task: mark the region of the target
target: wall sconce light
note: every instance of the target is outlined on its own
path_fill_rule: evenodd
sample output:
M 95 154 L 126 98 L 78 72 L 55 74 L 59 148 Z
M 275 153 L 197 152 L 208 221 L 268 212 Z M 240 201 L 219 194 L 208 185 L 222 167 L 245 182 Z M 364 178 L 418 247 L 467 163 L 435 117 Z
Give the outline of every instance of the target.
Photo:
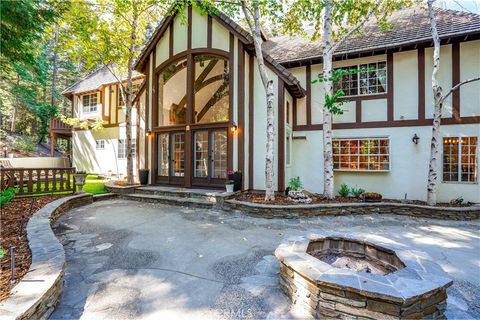
M 233 134 L 234 133 L 236 132 L 238 128 L 236 124 L 237 123 L 233 123 L 230 128 L 230 130 Z
M 418 137 L 416 133 L 415 133 L 412 139 L 412 140 L 414 144 L 418 144 L 418 143 L 420 139 L 420 137 Z
M 149 129 L 146 133 L 146 137 L 149 137 L 151 135 L 151 131 Z

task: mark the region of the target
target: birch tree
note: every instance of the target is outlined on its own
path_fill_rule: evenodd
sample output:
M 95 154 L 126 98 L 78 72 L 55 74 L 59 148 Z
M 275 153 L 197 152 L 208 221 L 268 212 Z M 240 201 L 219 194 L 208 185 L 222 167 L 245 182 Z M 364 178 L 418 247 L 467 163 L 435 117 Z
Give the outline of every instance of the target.
M 411 1 L 391 0 L 315 0 L 311 1 L 297 0 L 292 0 L 289 4 L 284 22 L 285 31 L 291 34 L 299 32 L 304 33 L 304 21 L 313 21 L 314 31 L 310 38 L 315 41 L 320 41 L 322 52 L 323 71 L 321 76 L 323 85 L 325 102 L 322 107 L 323 115 L 323 154 L 324 166 L 323 170 L 324 196 L 330 199 L 334 198 L 333 150 L 332 145 L 332 132 L 333 114 L 338 114 L 342 112 L 335 101 L 341 96 L 333 91 L 333 57 L 338 48 L 345 43 L 352 34 L 360 32 L 366 23 L 375 18 L 378 24 L 386 31 L 388 30 L 387 17 L 394 11 Z
M 448 92 L 444 93 L 438 79 L 440 68 L 440 39 L 437 27 L 434 6 L 435 0 L 428 0 L 427 5 L 431 31 L 434 45 L 433 56 L 433 68 L 431 80 L 432 84 L 434 108 L 432 131 L 432 136 L 430 150 L 430 156 L 427 187 L 427 203 L 430 205 L 436 205 L 436 196 L 438 180 L 438 175 L 440 159 L 439 158 L 440 129 L 443 107 L 446 100 L 454 91 L 459 90 L 462 85 L 472 82 L 480 80 L 480 76 L 462 81 L 451 88 Z
M 167 1 L 147 0 L 99 0 L 95 2 L 74 2 L 70 14 L 66 20 L 66 27 L 69 31 L 62 33 L 72 35 L 65 39 L 63 46 L 71 51 L 72 57 L 79 61 L 83 61 L 86 65 L 92 68 L 100 64 L 106 66 L 118 83 L 119 90 L 125 104 L 126 153 L 127 163 L 127 183 L 130 185 L 134 183 L 132 145 L 132 113 L 134 94 L 132 90 L 133 84 L 133 65 L 140 52 L 140 48 L 145 40 L 145 35 L 150 20 L 160 21 L 160 17 L 166 12 Z M 91 14 L 96 11 L 96 15 Z

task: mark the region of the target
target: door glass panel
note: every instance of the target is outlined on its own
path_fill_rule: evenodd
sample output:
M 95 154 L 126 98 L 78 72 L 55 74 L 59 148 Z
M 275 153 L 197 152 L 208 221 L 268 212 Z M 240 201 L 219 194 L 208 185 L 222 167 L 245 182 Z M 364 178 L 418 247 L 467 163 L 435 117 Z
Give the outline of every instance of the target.
M 229 120 L 229 69 L 229 64 L 227 59 L 218 56 L 202 55 L 194 56 L 195 66 L 194 74 L 195 72 L 194 90 L 195 94 L 194 101 L 194 119 L 196 123 L 204 123 L 225 122 Z
M 166 134 L 159 134 L 158 137 L 158 151 L 159 149 L 158 158 L 158 164 L 159 162 L 158 171 L 158 175 L 161 176 L 168 176 L 169 160 L 169 134 L 165 133 Z
M 203 178 L 208 176 L 208 172 L 207 170 L 208 166 L 208 131 L 196 131 L 194 137 L 195 141 L 194 142 L 195 146 L 194 157 L 194 176 Z
M 212 178 L 216 178 L 225 179 L 227 171 L 227 130 L 217 130 L 213 131 L 212 142 L 213 146 L 212 151 Z
M 172 158 L 171 175 L 175 177 L 184 177 L 185 165 L 184 157 L 185 151 L 184 153 L 185 143 L 185 133 L 173 133 L 172 136 Z
M 187 76 L 187 60 L 185 59 L 168 66 L 158 77 L 158 103 L 159 107 L 158 118 L 158 122 L 160 126 L 182 124 L 186 124 L 186 98 Z

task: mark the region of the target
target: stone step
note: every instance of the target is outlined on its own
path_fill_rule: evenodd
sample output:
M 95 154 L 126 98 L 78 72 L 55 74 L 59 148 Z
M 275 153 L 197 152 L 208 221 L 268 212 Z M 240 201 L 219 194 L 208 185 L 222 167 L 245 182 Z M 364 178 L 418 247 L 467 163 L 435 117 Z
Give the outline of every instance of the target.
M 192 208 L 202 208 L 209 209 L 214 208 L 215 202 L 209 201 L 205 199 L 195 198 L 183 198 L 176 196 L 157 195 L 147 194 L 126 194 L 119 196 L 123 199 L 145 202 L 154 203 L 159 203 L 173 205 L 182 206 Z
M 135 194 L 149 195 L 162 196 L 184 198 L 201 199 L 215 203 L 216 201 L 215 196 L 222 193 L 222 191 L 212 190 L 197 189 L 175 188 L 170 187 L 151 186 L 139 187 L 135 189 Z

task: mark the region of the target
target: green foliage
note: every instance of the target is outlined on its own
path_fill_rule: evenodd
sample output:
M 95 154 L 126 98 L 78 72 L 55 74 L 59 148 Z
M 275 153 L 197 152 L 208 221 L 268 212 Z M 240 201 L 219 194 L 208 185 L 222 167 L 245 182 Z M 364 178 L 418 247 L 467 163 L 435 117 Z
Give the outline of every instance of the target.
M 15 195 L 15 188 L 9 187 L 11 188 L 7 188 L 4 190 L 0 191 L 0 207 L 2 207 L 9 203 L 14 197 Z
M 302 189 L 303 187 L 303 185 L 299 177 L 295 177 L 297 178 L 291 178 L 289 181 L 288 186 L 289 190 L 296 191 L 298 191 Z
M 342 183 L 338 192 L 342 197 L 347 197 L 350 193 L 350 189 L 347 184 L 343 183 Z
M 225 184 L 228 185 L 233 185 L 234 184 L 234 180 L 226 180 Z
M 49 123 L 50 119 L 55 117 L 58 113 L 58 107 L 48 104 L 40 104 L 34 110 L 35 115 L 37 116 L 40 122 L 40 125 L 37 129 L 37 135 L 39 143 L 43 142 L 45 138 L 49 132 Z
M 355 198 L 359 198 L 364 192 L 365 194 L 365 190 L 361 188 L 352 187 L 350 191 L 350 192 Z
M 94 194 L 101 194 L 108 193 L 108 191 L 105 187 L 106 180 L 96 175 L 88 175 L 86 179 L 86 182 L 83 188 L 83 191 L 87 193 Z
M 1 247 L 0 248 L 0 259 L 4 257 L 6 254 L 6 250 Z
M 36 147 L 36 143 L 31 136 L 23 136 L 17 140 L 15 144 L 15 148 L 28 152 L 34 152 L 38 149 Z

